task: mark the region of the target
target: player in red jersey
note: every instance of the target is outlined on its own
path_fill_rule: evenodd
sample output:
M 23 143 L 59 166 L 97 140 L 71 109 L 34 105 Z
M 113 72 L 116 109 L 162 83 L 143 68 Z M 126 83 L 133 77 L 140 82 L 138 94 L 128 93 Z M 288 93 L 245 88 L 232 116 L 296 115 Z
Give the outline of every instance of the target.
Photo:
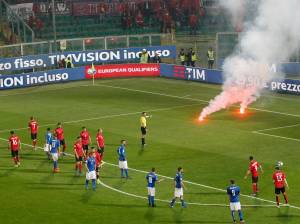
M 92 151 L 93 150 L 96 162 L 96 170 L 97 184 L 100 184 L 99 173 L 102 163 L 102 154 L 99 149 L 97 150 L 94 149 L 94 147 L 92 147 Z
M 83 150 L 82 144 L 81 137 L 77 137 L 76 141 L 74 145 L 74 151 L 76 164 L 75 167 L 75 171 L 77 176 L 82 174 L 82 168 L 83 158 L 85 155 L 85 154 Z
M 103 159 L 104 151 L 105 144 L 103 135 L 103 131 L 100 127 L 100 129 L 98 129 L 97 136 L 96 135 L 97 148 L 99 152 L 101 155 L 101 160 Z
M 11 155 L 13 159 L 15 166 L 15 167 L 19 167 L 20 165 L 19 151 L 21 148 L 21 144 L 20 139 L 16 134 L 15 136 L 14 131 L 11 131 L 10 134 L 10 136 L 8 140 L 8 149 L 11 150 Z
M 35 120 L 33 116 L 32 117 L 31 115 L 30 120 L 28 124 L 28 129 L 31 133 L 32 145 L 34 150 L 36 150 L 37 138 L 38 128 L 38 124 L 36 120 Z
M 256 196 L 258 192 L 258 175 L 259 177 L 258 169 L 262 170 L 261 171 L 262 174 L 263 172 L 262 166 L 258 163 L 258 162 L 254 160 L 253 156 L 250 156 L 249 158 L 250 162 L 249 167 L 246 174 L 244 178 L 247 179 L 248 176 L 251 172 L 252 176 L 252 186 L 253 196 Z
M 83 148 L 86 154 L 87 156 L 88 154 L 88 150 L 89 144 L 91 144 L 92 143 L 91 138 L 88 132 L 86 127 L 82 127 L 82 131 L 81 131 L 80 135 L 82 142 Z
M 277 207 L 281 206 L 280 205 L 280 200 L 279 196 L 281 192 L 282 193 L 284 197 L 286 205 L 287 203 L 288 205 L 288 199 L 287 195 L 285 191 L 285 187 L 289 188 L 288 187 L 288 184 L 286 178 L 286 176 L 284 172 L 279 169 L 281 168 L 277 165 L 275 168 L 275 172 L 273 174 L 273 180 L 275 188 L 276 199 Z
M 63 147 L 62 152 L 63 152 L 62 155 L 65 155 L 66 147 L 66 145 L 64 137 L 64 131 L 62 127 L 62 124 L 59 122 L 57 125 L 57 127 L 54 132 L 55 132 L 56 135 L 58 140 L 60 141 L 60 146 L 62 146 Z

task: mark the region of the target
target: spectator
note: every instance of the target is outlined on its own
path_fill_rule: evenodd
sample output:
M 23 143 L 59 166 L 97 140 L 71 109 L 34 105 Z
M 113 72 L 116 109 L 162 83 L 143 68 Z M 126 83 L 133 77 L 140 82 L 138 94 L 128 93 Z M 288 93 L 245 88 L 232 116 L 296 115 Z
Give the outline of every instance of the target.
M 59 61 L 58 62 L 58 68 L 66 68 L 66 62 L 64 58 Z
M 214 52 L 211 46 L 207 52 L 208 66 L 209 69 L 212 69 L 214 64 Z
M 36 27 L 36 31 L 39 37 L 41 37 L 41 32 L 43 28 L 44 25 L 41 19 L 37 18 L 36 21 L 35 25 Z
M 196 63 L 198 59 L 196 54 L 195 51 L 192 51 L 191 60 L 191 66 L 194 67 L 195 67 Z
M 187 66 L 191 66 L 192 60 L 192 53 L 193 49 L 191 47 L 186 54 L 186 62 Z
M 66 67 L 67 68 L 73 68 L 74 66 L 73 61 L 72 63 L 72 59 L 69 55 L 65 61 Z
M 136 19 L 136 23 L 138 27 L 144 27 L 144 21 L 142 13 L 139 11 L 135 19 Z
M 146 49 L 143 49 L 140 57 L 140 62 L 141 64 L 145 64 L 149 62 L 149 57 L 150 57 Z
M 190 34 L 192 35 L 196 35 L 198 22 L 198 18 L 195 13 L 194 13 L 190 15 L 189 18 Z
M 171 33 L 172 20 L 171 16 L 170 16 L 168 11 L 166 11 L 165 15 L 164 13 L 163 22 L 163 32 L 166 33 Z
M 183 48 L 182 48 L 179 54 L 178 55 L 178 56 L 180 60 L 181 65 L 185 65 L 186 60 L 186 56 Z
M 154 57 L 152 58 L 152 62 L 155 63 L 161 63 L 161 59 L 159 55 L 157 54 L 159 53 L 155 53 Z

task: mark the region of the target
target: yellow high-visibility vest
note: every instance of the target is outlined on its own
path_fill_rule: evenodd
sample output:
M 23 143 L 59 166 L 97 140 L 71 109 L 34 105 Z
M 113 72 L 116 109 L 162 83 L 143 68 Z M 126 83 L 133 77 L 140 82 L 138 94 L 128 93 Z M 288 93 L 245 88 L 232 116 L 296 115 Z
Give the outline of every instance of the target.
M 192 61 L 197 61 L 197 55 L 196 54 L 192 54 Z
M 147 53 L 142 53 L 140 60 L 140 63 L 148 63 L 148 53 L 146 52 Z
M 180 55 L 180 61 L 183 62 L 185 61 L 185 54 L 183 53 L 181 54 Z
M 208 53 L 208 60 L 214 60 L 214 51 L 212 51 L 208 50 L 207 55 Z

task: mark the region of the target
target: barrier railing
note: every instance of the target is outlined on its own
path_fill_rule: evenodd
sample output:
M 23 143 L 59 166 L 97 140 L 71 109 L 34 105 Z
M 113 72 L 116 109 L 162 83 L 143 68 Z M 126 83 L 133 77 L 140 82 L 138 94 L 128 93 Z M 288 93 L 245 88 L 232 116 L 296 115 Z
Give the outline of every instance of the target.
M 70 51 L 80 51 L 102 49 L 127 48 L 131 47 L 154 46 L 161 45 L 161 39 L 166 37 L 169 34 L 147 34 L 145 35 L 116 36 L 99 37 L 81 38 L 69 39 L 65 39 L 57 40 L 56 45 L 59 52 Z M 25 43 L 3 46 L 0 47 L 0 57 L 17 57 L 27 55 L 34 55 L 55 53 L 55 45 L 54 41 L 40 41 L 42 42 Z

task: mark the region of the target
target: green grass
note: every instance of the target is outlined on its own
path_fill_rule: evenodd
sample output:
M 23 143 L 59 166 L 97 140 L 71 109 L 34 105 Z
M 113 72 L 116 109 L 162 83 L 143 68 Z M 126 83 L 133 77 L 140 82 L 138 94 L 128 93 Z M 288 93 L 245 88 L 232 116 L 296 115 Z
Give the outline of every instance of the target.
M 184 210 L 178 205 L 171 210 L 166 202 L 158 201 L 155 209 L 147 208 L 147 201 L 141 198 L 146 196 L 145 174 L 141 172 L 156 167 L 159 174 L 171 177 L 175 175 L 177 166 L 184 166 L 184 179 L 193 182 L 186 184 L 188 189 L 184 195 L 187 202 L 210 204 L 228 204 L 228 199 L 224 192 L 197 185 L 197 183 L 225 190 L 229 179 L 235 178 L 244 195 L 251 195 L 251 182 L 243 179 L 247 168 L 249 155 L 253 155 L 263 165 L 265 172 L 260 179 L 260 191 L 259 198 L 274 201 L 274 191 L 271 177 L 276 160 L 283 160 L 290 188 L 288 194 L 291 205 L 300 207 L 300 192 L 299 141 L 255 134 L 253 131 L 291 125 L 300 123 L 300 111 L 299 97 L 295 96 L 265 93 L 261 99 L 252 105 L 252 109 L 242 116 L 238 115 L 235 107 L 215 113 L 202 124 L 196 121 L 198 114 L 211 98 L 220 92 L 220 86 L 157 78 L 141 78 L 137 79 L 97 80 L 95 86 L 90 86 L 90 82 L 78 82 L 6 91 L 0 92 L 1 114 L 0 138 L 7 139 L 9 129 L 16 129 L 23 143 L 30 144 L 29 132 L 25 129 L 30 115 L 36 116 L 40 124 L 39 145 L 43 146 L 43 137 L 45 129 L 60 121 L 64 123 L 68 152 L 72 154 L 72 145 L 82 126 L 86 126 L 94 138 L 96 130 L 101 126 L 104 130 L 106 145 L 105 161 L 112 164 L 117 164 L 116 150 L 121 139 L 128 139 L 127 156 L 129 166 L 141 171 L 130 170 L 131 180 L 120 180 L 118 168 L 109 164 L 104 164 L 101 175 L 103 183 L 115 189 L 138 196 L 130 196 L 99 185 L 96 192 L 84 190 L 85 177 L 74 177 L 74 157 L 65 157 L 59 161 L 61 173 L 53 175 L 51 172 L 52 164 L 47 161 L 42 151 L 33 152 L 30 147 L 24 145 L 22 149 L 22 166 L 14 169 L 7 147 L 6 141 L 0 140 L 0 211 L 0 223 L 83 223 L 87 222 L 110 223 L 231 223 L 229 207 L 190 205 Z M 300 223 L 300 210 L 292 207 L 243 207 L 246 223 L 290 223 Z M 154 116 L 148 121 L 147 150 L 140 151 L 139 115 L 141 111 L 148 111 Z M 173 195 L 173 180 L 167 179 L 157 186 L 157 199 L 170 200 Z M 300 126 L 261 132 L 300 140 Z M 241 196 L 241 205 L 274 205 L 273 203 L 252 198 Z

